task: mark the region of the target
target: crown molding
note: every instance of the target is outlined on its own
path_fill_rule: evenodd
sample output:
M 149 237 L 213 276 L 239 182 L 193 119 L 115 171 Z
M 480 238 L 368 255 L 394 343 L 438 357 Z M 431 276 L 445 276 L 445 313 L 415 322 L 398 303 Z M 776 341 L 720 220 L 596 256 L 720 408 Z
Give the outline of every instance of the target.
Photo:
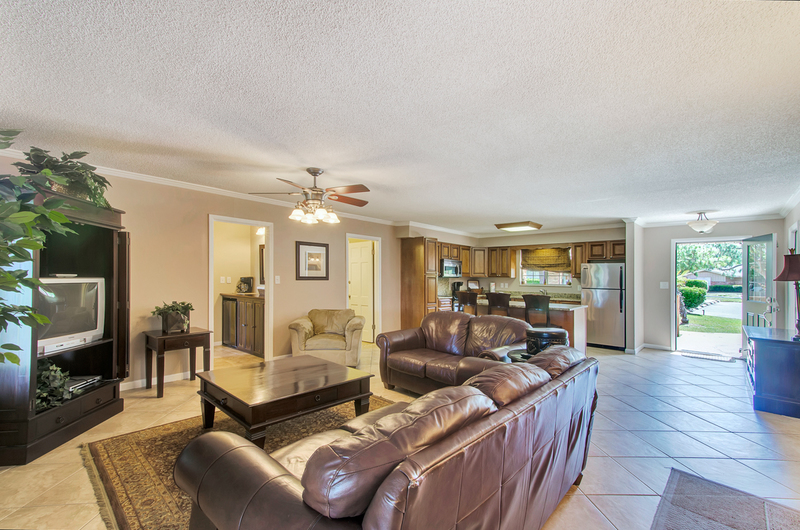
M 96 172 L 105 176 L 110 176 L 161 185 L 196 191 L 256 202 L 293 209 L 296 205 L 273 199 L 197 184 L 133 172 L 100 166 L 96 166 Z M 338 217 L 351 219 L 391 226 L 394 222 L 344 212 L 336 211 Z M 25 160 L 26 156 L 23 152 L 11 149 L 1 151 L 0 156 L 7 156 L 14 159 Z
M 790 196 L 784 207 L 778 212 L 783 218 L 787 217 L 790 212 L 800 203 L 800 186 L 794 193 L 794 194 Z
M 711 219 L 722 223 L 747 222 L 751 221 L 780 220 L 786 218 L 778 213 L 774 213 L 772 214 L 767 214 L 729 218 L 717 218 Z M 674 226 L 685 226 L 688 221 L 672 221 L 668 222 L 641 223 L 642 226 L 646 228 L 652 228 Z
M 469 237 L 477 238 L 481 236 L 469 232 L 461 231 L 443 227 L 410 221 L 397 221 L 392 223 L 395 227 L 409 227 L 425 229 Z

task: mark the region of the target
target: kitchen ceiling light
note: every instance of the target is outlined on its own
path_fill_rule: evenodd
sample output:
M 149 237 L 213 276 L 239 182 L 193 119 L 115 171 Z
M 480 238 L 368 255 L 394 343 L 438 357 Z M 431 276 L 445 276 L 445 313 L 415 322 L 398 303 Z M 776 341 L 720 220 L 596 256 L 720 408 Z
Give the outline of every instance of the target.
M 542 225 L 531 221 L 524 221 L 522 222 L 507 223 L 499 224 L 495 224 L 496 228 L 506 231 L 513 232 L 536 230 L 542 229 Z
M 697 232 L 703 234 L 711 232 L 713 228 L 719 221 L 713 221 L 708 219 L 705 212 L 699 212 L 697 220 L 687 222 L 687 225 Z

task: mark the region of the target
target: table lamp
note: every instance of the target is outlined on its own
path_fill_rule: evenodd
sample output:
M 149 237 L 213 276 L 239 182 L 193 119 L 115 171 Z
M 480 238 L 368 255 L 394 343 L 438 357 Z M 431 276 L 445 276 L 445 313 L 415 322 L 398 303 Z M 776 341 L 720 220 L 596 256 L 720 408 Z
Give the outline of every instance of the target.
M 795 249 L 789 249 L 790 254 L 785 256 L 784 267 L 783 271 L 775 278 L 775 281 L 793 281 L 795 286 L 796 301 L 797 319 L 795 325 L 797 333 L 793 336 L 791 340 L 796 341 L 800 341 L 800 283 L 800 254 L 795 254 Z

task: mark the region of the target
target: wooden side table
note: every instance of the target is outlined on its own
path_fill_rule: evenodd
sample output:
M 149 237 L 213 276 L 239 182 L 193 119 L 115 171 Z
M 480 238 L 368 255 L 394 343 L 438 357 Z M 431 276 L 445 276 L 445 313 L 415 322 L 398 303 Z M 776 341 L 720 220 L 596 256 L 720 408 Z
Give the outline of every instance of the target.
M 196 364 L 196 347 L 203 346 L 203 370 L 208 372 L 210 365 L 210 330 L 192 327 L 188 333 L 165 333 L 161 330 L 145 331 L 146 375 L 146 388 L 152 388 L 152 356 L 155 351 L 157 360 L 157 398 L 163 397 L 164 381 L 164 356 L 166 351 L 190 349 L 190 380 L 195 380 Z

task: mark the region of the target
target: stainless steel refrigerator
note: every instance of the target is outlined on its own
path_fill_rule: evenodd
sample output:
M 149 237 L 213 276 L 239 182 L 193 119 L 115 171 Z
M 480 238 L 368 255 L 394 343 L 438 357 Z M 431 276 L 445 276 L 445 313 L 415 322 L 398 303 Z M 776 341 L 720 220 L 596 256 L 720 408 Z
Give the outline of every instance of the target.
M 625 333 L 625 265 L 621 263 L 586 263 L 581 265 L 581 304 L 588 306 L 587 315 L 587 342 L 592 345 L 624 349 L 626 340 Z

